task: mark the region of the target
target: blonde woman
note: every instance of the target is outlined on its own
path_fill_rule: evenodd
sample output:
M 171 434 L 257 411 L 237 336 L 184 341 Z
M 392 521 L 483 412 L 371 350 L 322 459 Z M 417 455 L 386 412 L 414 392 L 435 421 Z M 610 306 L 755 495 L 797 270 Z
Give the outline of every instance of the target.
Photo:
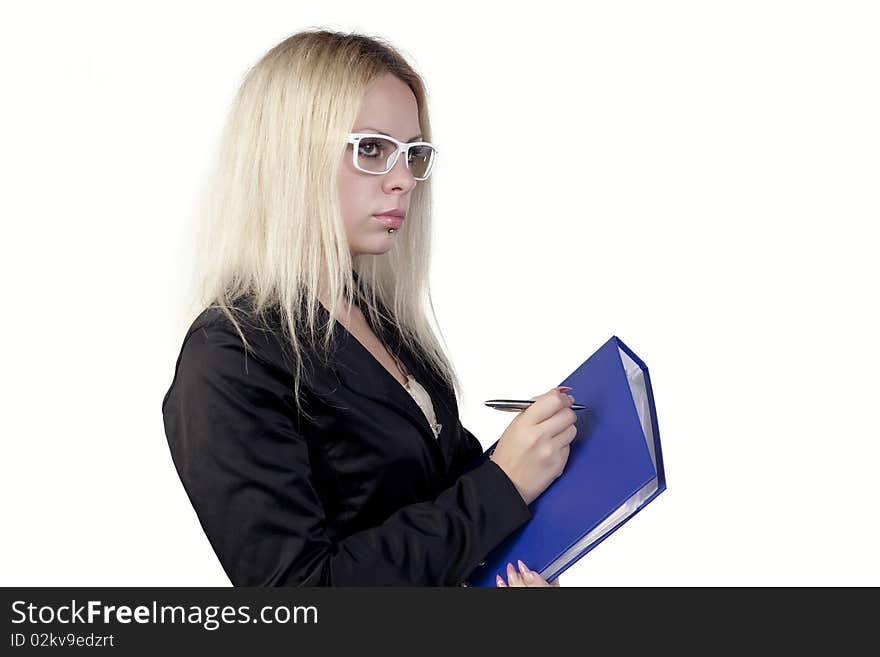
M 496 545 L 531 518 L 529 504 L 563 471 L 574 431 L 573 397 L 553 388 L 512 421 L 489 460 L 481 459 L 482 446 L 458 419 L 457 378 L 427 320 L 431 216 L 430 175 L 436 162 L 423 81 L 394 48 L 378 38 L 309 29 L 293 35 L 267 52 L 244 78 L 224 129 L 206 210 L 195 318 L 185 336 L 172 382 L 163 402 L 164 425 L 175 467 L 209 541 L 233 585 L 464 586 L 468 575 Z M 549 586 L 538 574 L 512 564 L 498 586 Z

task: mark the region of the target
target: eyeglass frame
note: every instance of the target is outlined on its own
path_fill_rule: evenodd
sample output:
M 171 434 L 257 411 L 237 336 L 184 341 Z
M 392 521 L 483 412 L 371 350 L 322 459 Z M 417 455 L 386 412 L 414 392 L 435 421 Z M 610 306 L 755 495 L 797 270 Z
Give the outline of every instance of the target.
M 410 148 L 417 146 L 430 146 L 433 151 L 427 174 L 422 178 L 414 176 L 414 180 L 421 181 L 428 179 L 433 171 L 435 158 L 439 152 L 437 148 L 429 142 L 422 141 L 412 142 L 401 142 L 391 136 L 379 133 L 349 133 L 347 144 L 352 144 L 356 147 L 352 149 L 353 164 L 357 170 L 374 175 L 383 175 L 391 171 L 397 163 L 399 156 L 402 152 L 405 154 L 404 162 L 408 171 L 410 168 L 408 157 Z M 391 165 L 384 171 L 379 172 L 375 171 L 371 171 L 361 168 L 358 164 L 358 151 L 357 146 L 362 139 L 371 137 L 385 139 L 394 143 L 397 147 L 395 153 L 390 158 L 392 161 Z

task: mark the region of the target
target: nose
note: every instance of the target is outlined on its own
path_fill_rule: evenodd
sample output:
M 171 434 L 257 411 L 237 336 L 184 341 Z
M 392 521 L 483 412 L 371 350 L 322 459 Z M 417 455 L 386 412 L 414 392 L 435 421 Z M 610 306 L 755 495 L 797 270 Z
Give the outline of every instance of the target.
M 416 181 L 409 168 L 406 167 L 405 156 L 402 152 L 398 157 L 393 167 L 383 177 L 383 186 L 389 189 L 401 189 L 405 192 L 409 191 L 416 185 Z

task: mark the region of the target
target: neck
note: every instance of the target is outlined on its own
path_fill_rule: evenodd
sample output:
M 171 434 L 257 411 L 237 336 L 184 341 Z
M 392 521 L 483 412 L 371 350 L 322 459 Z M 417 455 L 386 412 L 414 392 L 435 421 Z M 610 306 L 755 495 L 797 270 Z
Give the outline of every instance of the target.
M 319 300 L 325 307 L 329 307 L 329 293 L 326 276 L 322 276 L 319 280 L 319 291 L 317 296 Z M 356 271 L 352 270 L 354 280 L 356 287 L 359 283 L 359 277 Z

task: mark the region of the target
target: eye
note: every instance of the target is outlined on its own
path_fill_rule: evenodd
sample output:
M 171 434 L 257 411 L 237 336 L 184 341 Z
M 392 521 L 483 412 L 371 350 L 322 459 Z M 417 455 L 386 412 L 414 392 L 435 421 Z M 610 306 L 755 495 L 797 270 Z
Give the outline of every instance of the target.
M 372 138 L 370 139 L 364 139 L 359 142 L 359 155 L 371 158 L 379 157 L 388 150 L 383 140 Z

